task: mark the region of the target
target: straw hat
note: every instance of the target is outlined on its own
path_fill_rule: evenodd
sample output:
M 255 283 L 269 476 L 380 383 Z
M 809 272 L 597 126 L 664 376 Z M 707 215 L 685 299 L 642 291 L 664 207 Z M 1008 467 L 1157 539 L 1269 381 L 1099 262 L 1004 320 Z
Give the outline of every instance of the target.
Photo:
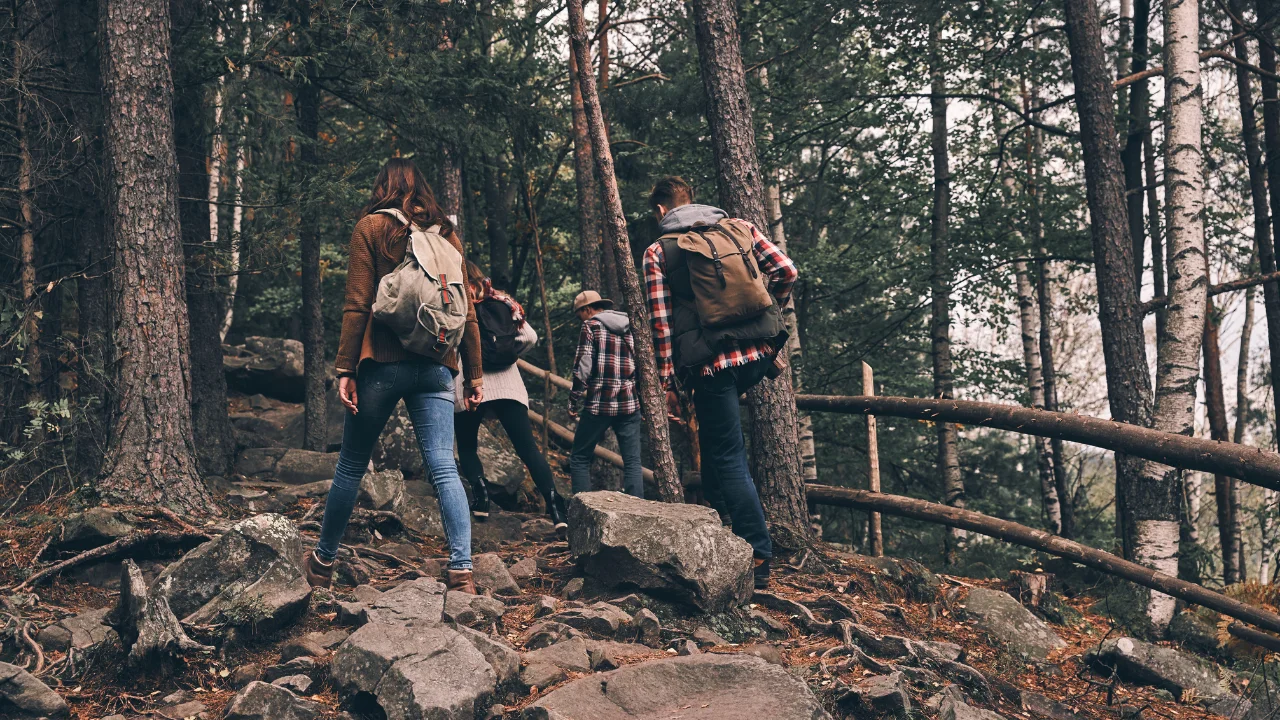
M 575 298 L 573 304 L 573 310 L 576 312 L 584 307 L 593 306 L 597 306 L 603 308 L 609 308 L 613 306 L 613 301 L 602 297 L 599 293 L 593 290 L 586 290 L 579 293 Z

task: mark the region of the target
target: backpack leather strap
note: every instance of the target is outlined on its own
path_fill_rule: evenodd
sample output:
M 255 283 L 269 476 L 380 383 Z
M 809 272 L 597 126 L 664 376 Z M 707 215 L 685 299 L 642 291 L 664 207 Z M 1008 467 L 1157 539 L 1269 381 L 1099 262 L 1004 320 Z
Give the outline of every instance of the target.
M 697 227 L 691 228 L 691 231 L 699 235 L 707 245 L 711 253 L 714 266 L 717 278 L 722 289 L 727 287 L 727 281 L 724 275 L 722 260 L 713 242 L 706 237 L 706 232 L 714 229 L 718 229 L 724 234 L 724 230 L 717 225 L 712 227 L 704 228 Z
M 726 235 L 738 250 L 741 255 L 749 273 L 753 280 L 758 278 L 758 272 L 748 259 L 747 253 L 738 241 L 736 237 L 719 223 L 713 227 Z

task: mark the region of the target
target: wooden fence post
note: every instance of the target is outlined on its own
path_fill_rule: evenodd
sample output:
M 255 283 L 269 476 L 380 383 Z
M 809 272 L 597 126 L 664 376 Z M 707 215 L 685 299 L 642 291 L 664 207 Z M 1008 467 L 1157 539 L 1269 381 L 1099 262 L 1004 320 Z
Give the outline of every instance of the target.
M 866 418 L 867 425 L 868 459 L 869 464 L 868 473 L 869 488 L 871 492 L 880 493 L 880 468 L 878 452 L 877 422 L 875 416 L 868 414 Z M 869 513 L 868 531 L 871 554 L 875 557 L 883 557 L 884 553 L 881 518 L 881 513 L 873 511 Z M 863 361 L 862 368 L 863 396 L 875 396 L 873 368 L 867 363 Z

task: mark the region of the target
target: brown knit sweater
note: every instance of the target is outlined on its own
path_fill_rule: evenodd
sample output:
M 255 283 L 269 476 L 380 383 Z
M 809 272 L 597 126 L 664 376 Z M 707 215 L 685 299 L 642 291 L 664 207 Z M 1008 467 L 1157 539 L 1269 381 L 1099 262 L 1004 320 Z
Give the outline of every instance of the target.
M 402 262 L 407 245 L 407 236 L 391 246 L 391 258 L 378 251 L 377 240 L 398 229 L 400 222 L 384 214 L 368 214 L 358 222 L 350 240 L 347 279 L 342 328 L 337 357 L 336 370 L 338 375 L 355 375 L 362 360 L 371 359 L 377 362 L 394 362 L 407 359 L 412 355 L 403 348 L 397 336 L 389 329 L 372 320 L 371 312 L 380 280 Z M 443 358 L 443 363 L 456 373 L 462 371 L 468 387 L 482 387 L 483 379 L 479 333 L 475 312 L 468 299 L 467 322 L 460 347 L 461 365 L 458 351 L 452 351 Z M 450 233 L 447 238 L 458 251 L 464 253 L 464 248 L 455 234 Z

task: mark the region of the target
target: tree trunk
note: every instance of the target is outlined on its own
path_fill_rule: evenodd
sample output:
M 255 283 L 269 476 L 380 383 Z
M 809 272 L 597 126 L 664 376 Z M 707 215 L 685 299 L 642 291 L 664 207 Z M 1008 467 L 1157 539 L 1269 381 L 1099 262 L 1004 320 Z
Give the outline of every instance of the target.
M 1208 280 L 1204 246 L 1203 209 L 1203 175 L 1201 151 L 1202 114 L 1198 40 L 1199 26 L 1198 0 L 1167 0 L 1165 4 L 1166 141 L 1165 188 L 1169 250 L 1169 302 L 1165 329 L 1157 344 L 1156 393 L 1152 427 L 1157 430 L 1190 436 L 1194 430 L 1195 408 L 1205 322 Z M 1179 515 L 1179 490 L 1184 476 L 1178 468 L 1152 466 L 1143 488 L 1142 517 L 1136 519 L 1134 555 L 1139 562 L 1160 569 L 1177 567 Z M 1167 625 L 1174 612 L 1172 597 L 1152 596 L 1147 614 L 1158 628 Z
M 1204 332 L 1204 369 L 1206 413 L 1212 439 L 1226 442 L 1229 438 L 1219 343 L 1219 323 L 1210 301 Z M 1223 564 L 1223 579 L 1225 584 L 1230 585 L 1239 582 L 1239 534 L 1236 528 L 1238 519 L 1233 498 L 1236 492 L 1234 479 L 1222 474 L 1215 474 L 1214 482 L 1220 544 Z
M 1150 134 L 1149 103 L 1150 99 L 1147 80 L 1142 79 L 1123 89 L 1128 95 L 1128 125 L 1125 144 L 1121 152 L 1121 161 L 1124 175 L 1129 232 L 1133 248 L 1135 280 L 1140 288 L 1143 274 L 1146 237 L 1143 214 L 1143 142 Z M 1132 7 L 1132 36 L 1131 67 L 1126 69 L 1124 59 L 1124 37 L 1121 38 L 1121 61 L 1118 65 L 1120 77 L 1144 71 L 1148 64 L 1148 33 L 1150 0 L 1136 0 Z M 1128 24 L 1122 18 L 1121 33 L 1126 34 Z M 1161 262 L 1160 258 L 1153 255 L 1153 263 Z
M 1247 417 L 1250 404 L 1248 396 L 1251 340 L 1255 320 L 1254 311 L 1255 288 L 1251 287 L 1246 290 L 1244 313 L 1238 351 L 1235 418 L 1235 427 L 1233 433 L 1233 443 L 1243 444 Z M 1235 527 L 1237 538 L 1235 542 L 1240 552 L 1240 558 L 1237 564 L 1239 569 L 1241 582 L 1247 580 L 1248 572 L 1247 555 L 1243 539 L 1243 523 L 1240 519 L 1242 511 L 1242 483 L 1235 482 L 1231 500 L 1234 508 L 1233 512 L 1237 520 Z M 1264 501 L 1267 507 L 1273 504 L 1273 493 L 1264 490 Z M 1260 578 L 1260 582 L 1266 582 L 1266 578 Z M 1255 261 L 1250 267 L 1257 266 Z
M 643 422 L 649 442 L 650 451 L 660 498 L 667 502 L 683 502 L 683 490 L 672 454 L 668 428 L 664 387 L 657 371 L 652 335 L 644 330 L 650 327 L 645 295 L 632 259 L 626 220 L 618 191 L 611 150 L 607 138 L 595 80 L 591 73 L 581 72 L 579 78 L 597 173 L 602 185 L 603 217 L 606 236 L 612 240 L 619 270 L 619 279 L 633 327 L 640 329 L 635 333 L 636 355 Z M 569 28 L 573 50 L 579 68 L 589 67 L 589 50 L 582 0 L 568 0 Z
M 220 330 L 220 339 L 224 341 L 233 321 L 235 300 L 237 294 L 240 269 L 244 211 L 243 204 L 244 179 L 247 166 L 247 137 L 250 126 L 247 112 L 243 112 L 240 121 L 241 135 L 236 147 L 233 184 L 233 203 L 229 242 L 228 270 L 229 274 L 224 315 Z M 252 21 L 255 11 L 255 0 L 248 0 L 243 7 L 243 28 L 242 51 L 247 57 L 250 51 Z M 242 85 L 240 100 L 242 106 L 247 106 L 247 84 L 252 63 L 244 63 L 241 68 L 240 80 Z
M 1273 226 L 1276 207 L 1280 205 L 1280 143 L 1280 110 L 1277 106 L 1277 84 L 1272 78 L 1261 77 L 1264 129 L 1267 152 L 1265 162 L 1259 142 L 1250 76 L 1244 68 L 1238 68 L 1237 77 L 1242 133 L 1249 173 L 1251 201 L 1253 205 L 1255 249 L 1260 273 L 1267 274 L 1277 271 Z M 1263 302 L 1266 319 L 1270 367 L 1280 367 L 1280 281 L 1263 284 Z M 1259 66 L 1269 72 L 1276 72 L 1276 59 L 1271 30 L 1259 29 Z M 1273 0 L 1258 0 L 1258 25 L 1273 16 Z M 1280 410 L 1280 373 L 1271 372 L 1273 405 Z M 1234 42 L 1237 57 L 1248 60 L 1247 43 L 1243 37 Z M 1230 6 L 1236 17 L 1242 17 L 1242 0 L 1235 0 Z M 1280 412 L 1275 419 L 1275 431 L 1280 437 Z M 1238 23 L 1232 23 L 1232 33 L 1239 33 Z M 1270 189 L 1270 207 L 1267 201 Z
M 1035 310 L 1035 291 L 1026 262 L 1015 262 L 1015 273 L 1024 364 L 1030 403 L 1034 407 L 1045 408 L 1045 392 L 1039 348 L 1039 319 Z M 1054 534 L 1062 534 L 1062 519 L 1061 506 L 1054 478 L 1052 452 L 1049 439 L 1036 437 L 1034 442 L 1037 459 L 1037 469 L 1040 477 L 1043 507 L 1049 528 Z
M 605 294 L 606 290 L 603 273 L 601 251 L 599 215 L 600 193 L 591 158 L 592 153 L 578 77 L 578 66 L 571 50 L 569 58 L 574 163 L 578 205 L 579 245 L 581 256 L 583 287 Z
M 116 397 L 115 416 L 98 489 L 104 498 L 120 503 L 169 505 L 196 516 L 216 512 L 212 497 L 200 479 L 192 435 L 188 325 L 178 211 L 176 162 L 172 115 L 173 85 L 169 61 L 170 31 L 168 0 L 107 0 L 100 5 L 100 33 L 103 86 L 107 230 L 114 257 L 111 292 L 113 306 Z
M 947 127 L 947 104 L 944 72 L 938 47 L 942 14 L 929 29 L 930 54 L 933 185 L 933 202 L 931 228 L 931 266 L 930 285 L 932 314 L 930 327 L 934 396 L 941 399 L 950 399 L 954 397 L 950 333 L 950 310 L 951 270 L 948 256 L 950 187 Z M 957 429 L 954 424 L 943 422 L 936 425 L 937 441 L 937 465 L 946 504 L 958 508 L 965 507 L 965 489 L 960 472 L 957 447 Z M 963 528 L 949 528 L 945 554 L 948 565 L 957 563 L 957 553 L 965 535 Z
M 735 0 L 694 0 L 693 7 L 700 73 L 707 98 L 707 117 L 710 130 L 721 206 L 730 216 L 744 219 L 761 229 L 767 228 L 763 180 L 756 148 L 752 109 L 741 54 Z M 751 472 L 759 488 L 764 510 L 774 532 L 774 543 L 784 548 L 798 548 L 808 543 L 812 537 L 801 471 L 794 392 L 790 373 L 784 373 L 774 380 L 764 379 L 747 392 L 750 421 Z
M 326 359 L 323 320 L 320 257 L 321 245 L 318 208 L 308 207 L 302 209 L 299 239 L 301 258 L 302 306 L 302 339 L 304 354 L 304 449 L 323 452 L 327 446 L 327 406 L 325 389 Z M 303 138 L 299 154 L 302 172 L 306 173 L 312 197 L 319 169 L 318 148 L 319 104 L 319 89 L 316 84 L 317 68 L 314 58 L 307 58 L 304 82 L 297 89 L 297 127 Z M 301 6 L 303 28 L 310 28 L 310 6 L 305 3 Z
M 484 192 L 486 231 L 489 243 L 489 274 L 495 286 L 505 291 L 511 290 L 511 262 L 510 241 L 508 233 L 509 207 L 506 189 L 505 164 L 500 157 L 491 157 L 486 159 L 484 167 Z
M 457 148 L 448 143 L 442 143 L 440 147 L 441 157 L 441 177 L 439 199 L 441 209 L 454 225 L 455 234 L 465 242 L 461 155 Z
M 19 243 L 20 287 L 24 317 L 21 324 L 23 348 L 22 364 L 27 372 L 25 402 L 33 407 L 44 400 L 42 385 L 43 372 L 40 349 L 40 306 L 36 285 L 37 273 L 35 247 L 35 211 L 33 193 L 33 162 L 28 130 L 27 96 L 29 92 L 22 72 L 28 61 L 24 56 L 26 45 L 20 25 L 20 13 L 15 7 L 11 13 L 13 36 L 12 58 L 13 66 L 13 87 L 15 94 L 15 121 L 14 133 L 17 137 L 19 168 L 17 180 L 17 196 L 21 226 Z M 36 447 L 40 445 L 44 435 L 42 427 L 29 439 Z
M 228 413 L 227 388 L 223 366 L 220 332 L 224 307 L 214 271 L 216 214 L 212 218 L 209 209 L 215 197 L 213 180 L 205 174 L 206 149 L 211 133 L 216 137 L 219 129 L 216 124 L 210 127 L 206 120 L 203 89 L 195 79 L 179 77 L 174 99 L 175 143 L 178 166 L 178 194 L 188 200 L 179 201 L 178 209 L 186 272 L 186 297 L 189 320 L 192 431 L 201 472 L 208 477 L 226 475 L 234 458 L 234 436 Z M 174 28 L 188 28 L 196 24 L 200 6 L 191 0 L 173 0 L 170 5 Z M 172 36 L 173 47 L 182 48 L 182 36 Z M 214 106 L 215 120 L 220 114 L 220 108 Z M 203 196 L 208 198 L 204 203 L 193 199 Z
M 599 78 L 599 87 L 606 90 L 609 86 L 610 76 L 610 50 L 608 28 L 608 0 L 599 0 L 598 6 L 599 36 L 599 55 L 600 59 Z
M 1099 320 L 1103 344 L 1110 411 L 1115 420 L 1147 428 L 1151 423 L 1152 395 L 1134 273 L 1133 246 L 1127 230 L 1127 217 L 1114 121 L 1113 92 L 1102 45 L 1100 20 L 1095 0 L 1063 0 L 1081 135 L 1099 306 Z M 1133 558 L 1134 520 L 1146 519 L 1143 482 L 1145 461 L 1116 454 L 1117 502 L 1123 511 L 1117 513 L 1126 555 Z M 1156 520 L 1166 517 L 1165 509 L 1157 507 Z

